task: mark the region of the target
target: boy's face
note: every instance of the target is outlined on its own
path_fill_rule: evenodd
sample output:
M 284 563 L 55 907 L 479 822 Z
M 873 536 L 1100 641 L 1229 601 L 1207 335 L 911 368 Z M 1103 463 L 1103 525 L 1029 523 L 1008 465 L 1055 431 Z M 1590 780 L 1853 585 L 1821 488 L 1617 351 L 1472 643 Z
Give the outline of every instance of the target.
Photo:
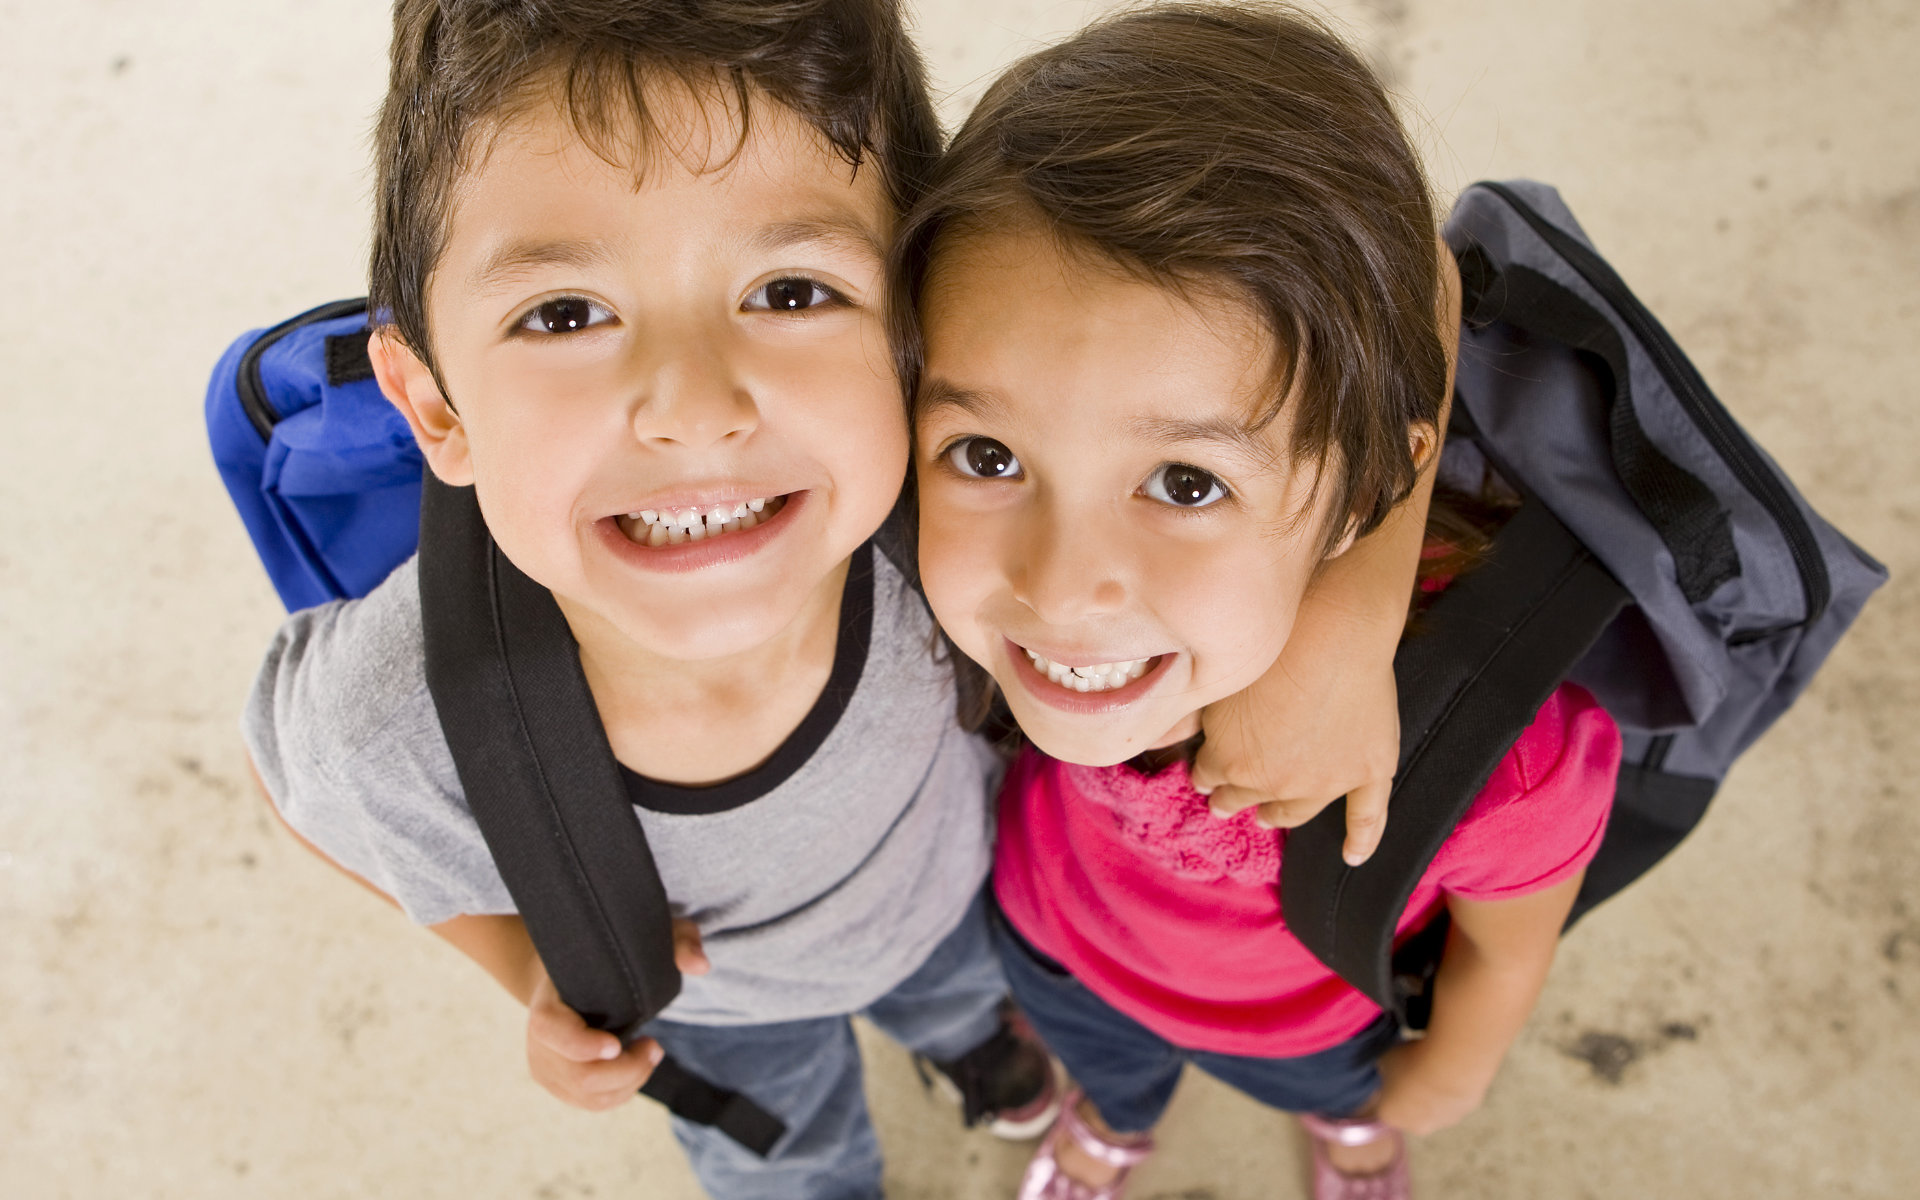
M 1022 729 L 1043 751 L 1069 761 L 1104 766 L 1194 733 L 1200 707 L 1247 687 L 1276 661 L 1321 553 L 1326 487 L 1315 502 L 1312 473 L 1290 466 L 1285 415 L 1254 432 L 1247 426 L 1270 392 L 1271 339 L 1244 304 L 1197 295 L 1189 299 L 1063 252 L 1049 235 L 1021 233 L 965 238 L 942 253 L 922 307 L 928 358 L 914 443 L 921 508 L 921 566 L 928 599 L 955 644 L 994 675 Z
M 883 521 L 901 486 L 908 450 L 905 420 L 884 334 L 883 251 L 892 216 L 875 169 L 854 173 L 801 118 L 759 95 L 745 142 L 731 107 L 670 86 L 655 88 L 644 170 L 596 156 L 561 113 L 548 107 L 510 121 L 456 182 L 448 240 L 428 286 L 427 317 L 450 407 L 419 360 L 396 349 L 398 387 L 425 398 L 413 414 L 434 471 L 451 484 L 473 483 L 493 537 L 517 567 L 553 592 L 577 630 L 597 622 L 656 655 L 690 661 L 752 650 L 786 628 L 810 597 L 839 584 L 841 564 Z

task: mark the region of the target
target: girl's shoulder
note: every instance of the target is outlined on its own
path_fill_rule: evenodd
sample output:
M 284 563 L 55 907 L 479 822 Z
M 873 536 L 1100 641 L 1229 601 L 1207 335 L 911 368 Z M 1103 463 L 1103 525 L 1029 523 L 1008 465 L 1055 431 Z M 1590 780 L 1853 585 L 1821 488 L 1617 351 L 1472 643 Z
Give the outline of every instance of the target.
M 1552 884 L 1590 860 L 1600 841 L 1613 799 L 1621 752 L 1620 734 L 1612 718 L 1583 687 L 1564 683 L 1545 703 L 1494 772 L 1436 858 L 1431 872 L 1446 891 L 1474 898 L 1490 899 L 1523 894 Z

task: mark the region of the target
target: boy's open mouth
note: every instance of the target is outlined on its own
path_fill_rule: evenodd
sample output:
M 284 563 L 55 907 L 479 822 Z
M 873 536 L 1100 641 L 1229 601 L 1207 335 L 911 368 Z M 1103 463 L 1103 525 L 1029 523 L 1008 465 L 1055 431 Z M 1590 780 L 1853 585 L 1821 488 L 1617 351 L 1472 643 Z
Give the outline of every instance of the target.
M 649 547 L 663 547 L 726 537 L 730 534 L 749 531 L 770 520 L 786 505 L 787 496 L 757 497 L 737 504 L 666 510 L 644 510 L 616 518 L 620 531 L 633 543 Z
M 1097 693 L 1117 690 L 1147 674 L 1163 656 L 1071 667 L 1055 662 L 1023 647 L 1021 649 L 1037 673 L 1061 688 L 1080 693 Z

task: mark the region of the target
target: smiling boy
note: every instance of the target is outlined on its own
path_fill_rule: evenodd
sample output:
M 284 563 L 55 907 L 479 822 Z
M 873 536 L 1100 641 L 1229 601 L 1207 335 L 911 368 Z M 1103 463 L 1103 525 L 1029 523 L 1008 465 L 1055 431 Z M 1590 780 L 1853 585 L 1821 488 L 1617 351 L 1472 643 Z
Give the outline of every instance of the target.
M 425 682 L 419 589 L 411 562 L 362 601 L 295 614 L 270 648 L 244 722 L 252 754 L 277 808 L 300 837 L 471 956 L 529 1007 L 528 1056 L 533 1077 L 569 1104 L 600 1110 L 629 1101 L 664 1049 L 696 1075 L 746 1095 L 789 1127 L 765 1160 L 708 1127 L 675 1121 L 700 1181 L 715 1197 L 878 1196 L 881 1172 L 848 1016 L 857 1012 L 970 1088 L 969 1112 L 999 1119 L 1008 1135 L 1036 1134 L 1051 1115 L 1053 1083 L 1042 1052 L 1010 1031 L 979 894 L 989 860 L 988 789 L 999 763 L 957 725 L 949 673 L 931 657 L 932 621 L 901 567 L 869 542 L 899 497 L 908 458 L 905 416 L 883 326 L 884 250 L 894 215 L 938 145 L 918 61 L 888 0 L 750 6 L 583 0 L 537 5 L 405 0 L 397 8 L 391 88 L 377 138 L 380 176 L 372 281 L 374 370 L 443 483 L 472 487 L 492 537 L 509 561 L 551 593 L 571 628 L 599 716 L 672 903 L 685 984 L 674 1004 L 631 1045 L 588 1027 L 557 998 L 472 817 Z

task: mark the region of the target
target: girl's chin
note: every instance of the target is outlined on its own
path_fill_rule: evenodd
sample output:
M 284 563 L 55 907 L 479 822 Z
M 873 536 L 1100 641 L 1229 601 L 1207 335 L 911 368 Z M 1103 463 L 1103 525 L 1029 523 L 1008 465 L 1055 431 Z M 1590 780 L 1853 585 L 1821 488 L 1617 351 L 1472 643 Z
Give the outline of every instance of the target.
M 1061 761 L 1092 767 L 1106 767 L 1123 763 L 1146 751 L 1179 742 L 1190 734 L 1177 732 L 1187 726 L 1185 721 L 1166 737 L 1156 737 L 1133 727 L 1138 722 L 1125 722 L 1125 729 L 1110 715 L 1070 715 L 1036 705 L 1012 705 L 1015 718 L 1026 738 L 1045 754 Z M 1198 731 L 1197 714 L 1190 718 L 1192 729 Z

